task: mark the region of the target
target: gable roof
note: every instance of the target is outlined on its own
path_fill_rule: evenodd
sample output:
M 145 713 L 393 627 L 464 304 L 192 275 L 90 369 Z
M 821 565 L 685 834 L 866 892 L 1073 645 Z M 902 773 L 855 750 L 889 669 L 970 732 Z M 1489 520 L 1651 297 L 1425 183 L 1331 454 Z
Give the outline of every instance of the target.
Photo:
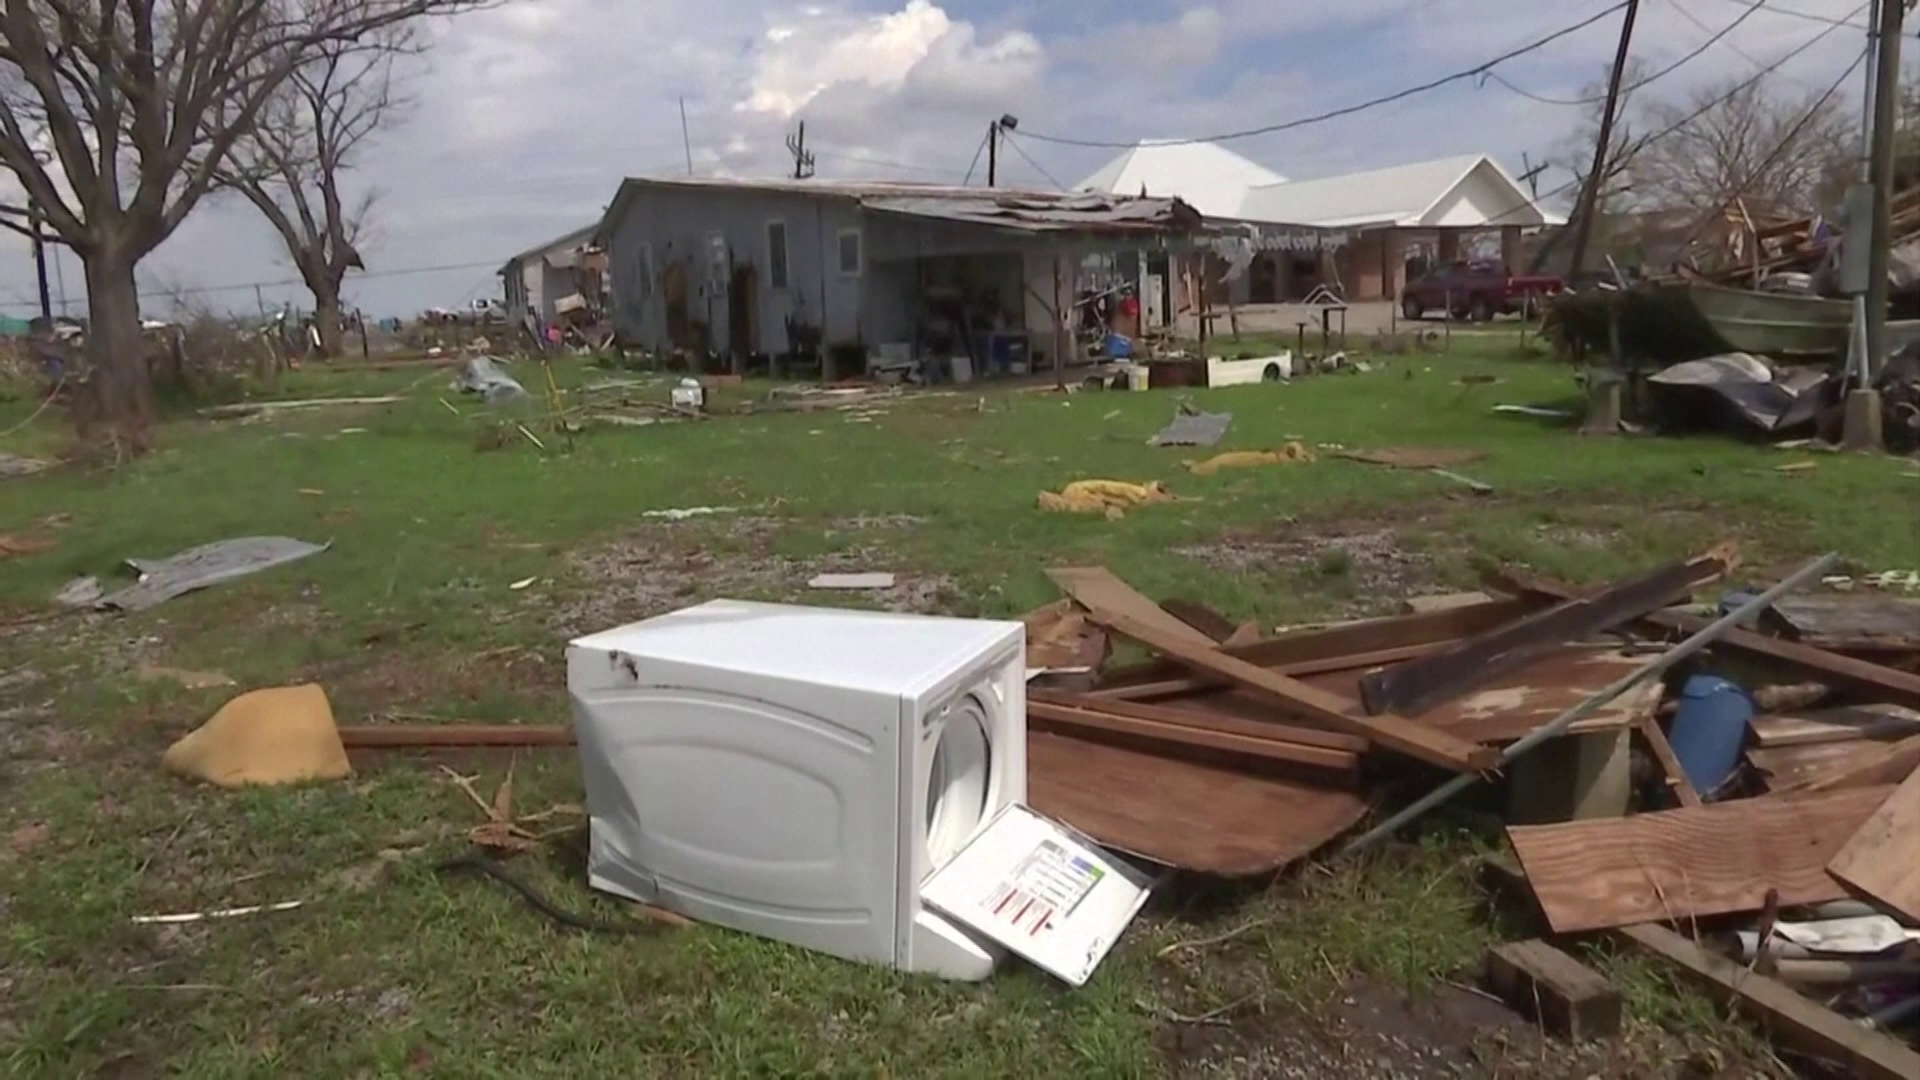
M 567 253 L 590 242 L 599 228 L 599 222 L 576 229 L 553 239 L 510 256 L 496 274 L 511 274 L 514 264 L 557 251 Z
M 1239 215 L 1254 221 L 1338 228 L 1385 226 L 1420 227 L 1448 226 L 1470 228 L 1511 224 L 1525 226 L 1562 223 L 1559 217 L 1540 208 L 1527 191 L 1487 154 L 1470 154 L 1423 161 L 1318 179 L 1257 186 L 1246 192 Z
M 1209 217 L 1240 217 L 1242 199 L 1252 187 L 1285 183 L 1285 177 L 1213 142 L 1166 142 L 1146 140 L 1124 151 L 1073 188 L 1137 197 L 1144 190 L 1149 196 L 1176 196 Z

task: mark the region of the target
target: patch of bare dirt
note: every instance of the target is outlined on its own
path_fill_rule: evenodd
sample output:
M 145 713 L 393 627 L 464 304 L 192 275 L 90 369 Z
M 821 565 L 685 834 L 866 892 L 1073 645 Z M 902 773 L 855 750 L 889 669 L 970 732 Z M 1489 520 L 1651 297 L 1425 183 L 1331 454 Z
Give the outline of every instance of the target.
M 1680 1045 L 1660 1032 L 1637 1032 L 1629 1037 L 1575 1044 L 1550 1039 L 1498 1002 L 1450 985 L 1431 995 L 1415 997 L 1375 982 L 1357 983 L 1314 1014 L 1290 1007 L 1229 1013 L 1220 1017 L 1170 1019 L 1158 1038 L 1175 1076 L 1291 1080 L 1457 1080 L 1461 1078 L 1586 1078 L 1749 1077 L 1761 1075 L 1744 1063 L 1736 1069 L 1708 1050 Z
M 1230 534 L 1209 543 L 1174 548 L 1174 553 L 1229 572 L 1290 572 L 1304 581 L 1353 598 L 1356 607 L 1374 607 L 1381 597 L 1398 598 L 1435 590 L 1441 584 L 1440 569 L 1434 552 L 1428 548 L 1409 546 L 1393 528 L 1360 525 L 1355 531 L 1290 529 L 1282 535 Z
M 893 611 L 938 612 L 948 608 L 955 583 L 944 575 L 915 573 L 899 567 L 882 541 L 864 542 L 818 556 L 798 557 L 777 552 L 773 541 L 788 524 L 777 518 L 742 516 L 727 519 L 718 536 L 711 530 L 658 525 L 573 553 L 567 558 L 575 595 L 558 601 L 549 600 L 548 626 L 568 637 L 646 618 L 716 598 L 873 606 Z M 890 589 L 851 593 L 808 589 L 807 580 L 822 573 L 892 570 L 897 582 Z M 830 528 L 876 532 L 919 521 L 905 517 L 838 519 Z

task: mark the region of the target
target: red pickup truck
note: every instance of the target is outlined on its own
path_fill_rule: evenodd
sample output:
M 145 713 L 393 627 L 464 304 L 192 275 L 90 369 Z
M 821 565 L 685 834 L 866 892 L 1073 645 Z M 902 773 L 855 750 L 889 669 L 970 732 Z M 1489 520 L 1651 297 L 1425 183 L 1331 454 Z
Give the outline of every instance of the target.
M 1542 299 L 1564 290 L 1564 280 L 1548 275 L 1514 276 L 1501 263 L 1488 261 L 1456 261 L 1437 265 L 1404 288 L 1401 299 L 1402 314 L 1409 320 L 1418 320 L 1430 311 L 1445 313 L 1448 317 L 1487 321 L 1500 313 L 1530 315 L 1537 311 Z

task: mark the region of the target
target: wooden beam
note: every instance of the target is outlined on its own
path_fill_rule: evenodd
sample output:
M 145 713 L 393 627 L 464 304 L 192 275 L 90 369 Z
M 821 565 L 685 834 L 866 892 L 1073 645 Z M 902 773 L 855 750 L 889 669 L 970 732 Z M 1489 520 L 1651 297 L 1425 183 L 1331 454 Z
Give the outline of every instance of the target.
M 1395 712 L 1414 716 L 1522 667 L 1569 642 L 1581 640 L 1641 616 L 1726 573 L 1726 563 L 1712 556 L 1668 565 L 1590 596 L 1571 598 L 1549 608 L 1423 656 L 1366 676 L 1361 681 L 1362 700 L 1369 713 Z
M 1545 941 L 1536 939 L 1502 944 L 1490 950 L 1486 959 L 1486 981 L 1489 989 L 1517 1011 L 1537 1019 L 1552 1035 L 1576 1041 L 1611 1037 L 1621 1030 L 1624 1010 L 1623 996 L 1607 979 L 1572 956 Z
M 1159 722 L 1030 700 L 1027 705 L 1027 716 L 1038 728 L 1057 730 L 1064 734 L 1103 732 L 1174 745 L 1213 750 L 1278 762 L 1351 772 L 1359 766 L 1357 752 L 1287 742 L 1201 728 Z
M 1160 600 L 1158 607 L 1216 643 L 1224 643 L 1238 631 L 1237 625 L 1218 611 L 1198 601 L 1177 597 L 1171 597 Z
M 1853 788 L 1901 784 L 1920 769 L 1920 734 L 1892 744 L 1869 744 L 1831 767 L 1774 789 L 1776 793 L 1834 791 Z
M 1424 654 L 1438 646 L 1418 644 L 1353 655 L 1308 660 L 1268 667 L 1270 671 L 1295 678 L 1338 671 L 1359 670 Z M 1098 697 L 1132 701 L 1153 701 L 1231 687 L 1232 681 L 1224 679 L 1197 675 L 1186 677 L 1100 688 L 1089 692 Z M 1231 649 L 1221 649 L 1223 653 L 1231 654 Z
M 575 744 L 574 731 L 567 725 L 476 724 L 452 722 L 443 724 L 396 724 L 342 725 L 337 728 L 343 744 L 348 749 L 472 748 L 489 747 L 518 748 L 571 746 Z
M 1714 646 L 1716 650 L 1786 667 L 1799 674 L 1866 698 L 1920 708 L 1920 676 L 1809 646 L 1740 629 L 1732 629 Z M 1563 601 L 1580 594 L 1564 583 L 1503 569 L 1497 576 L 1502 583 L 1525 596 Z M 1661 610 L 1636 621 L 1643 626 L 1666 632 L 1693 634 L 1713 620 L 1678 611 Z
M 1185 640 L 1122 614 L 1094 609 L 1089 617 L 1183 665 L 1227 680 L 1273 699 L 1286 711 L 1366 739 L 1375 745 L 1461 773 L 1480 772 L 1498 762 L 1499 751 L 1469 743 L 1456 737 L 1395 715 L 1365 717 L 1346 699 L 1209 647 L 1197 648 Z
M 1920 773 L 1904 780 L 1827 864 L 1828 871 L 1856 894 L 1900 918 L 1909 926 L 1920 922 Z
M 1084 608 L 1118 613 L 1155 628 L 1168 637 L 1193 645 L 1211 647 L 1216 641 L 1170 614 L 1103 566 L 1088 567 L 1058 567 L 1046 569 L 1046 574 L 1060 589 Z
M 1778 980 L 1749 972 L 1743 965 L 1709 952 L 1675 931 L 1656 925 L 1635 925 L 1614 932 L 1619 939 L 1640 950 L 1671 963 L 1685 978 L 1725 1001 L 1763 1028 L 1772 1040 L 1803 1055 L 1829 1064 L 1844 1074 L 1862 1080 L 1909 1080 L 1920 1075 L 1920 1055 L 1897 1040 L 1847 1019 L 1805 997 Z
M 1703 801 L 1684 771 L 1657 717 L 1647 716 L 1640 724 L 1641 731 L 1651 753 L 1665 775 L 1667 783 L 1683 807 L 1697 807 L 1703 805 Z
M 1071 693 L 1030 688 L 1027 695 L 1029 701 L 1183 727 L 1237 734 L 1249 737 L 1359 753 L 1367 748 L 1367 740 L 1354 735 L 1257 719 L 1250 719 L 1197 708 L 1181 708 L 1099 698 L 1087 693 Z

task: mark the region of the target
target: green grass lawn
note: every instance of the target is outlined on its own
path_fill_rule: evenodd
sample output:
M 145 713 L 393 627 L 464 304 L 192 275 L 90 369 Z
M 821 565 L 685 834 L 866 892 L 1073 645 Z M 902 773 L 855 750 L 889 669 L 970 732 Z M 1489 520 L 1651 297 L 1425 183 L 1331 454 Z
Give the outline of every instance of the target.
M 1446 823 L 1359 866 L 1305 870 L 1265 890 L 1170 892 L 1083 990 L 1069 992 L 1017 968 L 980 987 L 928 983 L 701 927 L 632 938 L 567 935 L 490 886 L 432 873 L 480 818 L 439 765 L 497 784 L 506 755 L 365 757 L 351 783 L 235 794 L 192 788 L 160 771 L 159 753 L 232 694 L 141 675 L 152 666 L 223 673 L 245 688 L 318 680 L 344 723 L 381 715 L 558 722 L 566 711 L 561 653 L 567 636 L 715 596 L 796 600 L 820 570 L 893 570 L 902 583 L 878 602 L 920 610 L 1005 616 L 1054 599 L 1044 565 L 1102 561 L 1150 595 L 1182 594 L 1269 623 L 1396 610 L 1408 594 L 1473 586 L 1478 565 L 1510 561 L 1589 581 L 1738 537 L 1749 566 L 1781 566 L 1834 547 L 1866 571 L 1920 561 L 1920 483 L 1895 459 L 1816 455 L 1811 471 L 1777 471 L 1807 456 L 1716 439 L 1589 438 L 1489 407 L 1572 399 L 1567 368 L 1503 359 L 1501 338 L 1441 356 L 1392 357 L 1385 370 L 1225 391 L 1055 394 L 962 391 L 810 413 L 767 411 L 765 386 L 723 396 L 761 407 L 700 422 L 595 428 L 567 440 L 528 420 L 545 443 L 476 450 L 480 407 L 446 392 L 444 371 L 290 375 L 274 397 L 403 394 L 400 405 L 304 411 L 257 422 L 183 420 L 166 426 L 157 453 L 115 470 L 64 469 L 0 483 L 0 533 L 54 541 L 52 549 L 0 563 L 0 977 L 0 1058 L 10 1076 L 87 1075 L 818 1076 L 1257 1075 L 1258 1048 L 1317 1031 L 1355 995 L 1454 992 L 1503 928 L 1487 916 L 1470 868 L 1479 838 Z M 120 561 L 250 533 L 332 542 L 325 554 L 128 617 L 44 617 L 52 593 L 76 575 L 116 576 Z M 1633 993 L 1638 1049 L 1734 1054 L 1735 1070 L 1772 1068 L 1724 1019 L 1642 967 L 1611 961 Z M 1191 476 L 1181 462 L 1213 452 L 1147 446 L 1180 399 L 1235 414 L 1223 451 L 1304 442 L 1319 461 Z M 1036 493 L 1080 478 L 1163 480 L 1184 499 L 1111 519 L 1039 513 Z M 1498 489 L 1479 499 L 1444 478 L 1333 459 L 1329 447 L 1472 447 L 1487 456 L 1457 469 Z M 557 752 L 519 758 L 515 801 L 524 812 L 579 798 L 573 758 Z M 616 912 L 585 889 L 575 848 L 523 860 L 528 874 L 569 907 Z M 57 412 L 10 432 L 34 407 L 26 395 L 0 407 L 0 452 L 48 453 L 62 444 Z M 128 916 L 298 899 L 299 911 L 175 927 L 130 926 Z M 1552 1077 L 1566 1058 L 1504 1042 L 1468 1065 Z M 732 512 L 673 522 L 643 512 L 698 505 Z M 620 374 L 582 366 L 558 373 L 569 388 Z M 1160 953 L 1241 926 L 1227 941 Z

